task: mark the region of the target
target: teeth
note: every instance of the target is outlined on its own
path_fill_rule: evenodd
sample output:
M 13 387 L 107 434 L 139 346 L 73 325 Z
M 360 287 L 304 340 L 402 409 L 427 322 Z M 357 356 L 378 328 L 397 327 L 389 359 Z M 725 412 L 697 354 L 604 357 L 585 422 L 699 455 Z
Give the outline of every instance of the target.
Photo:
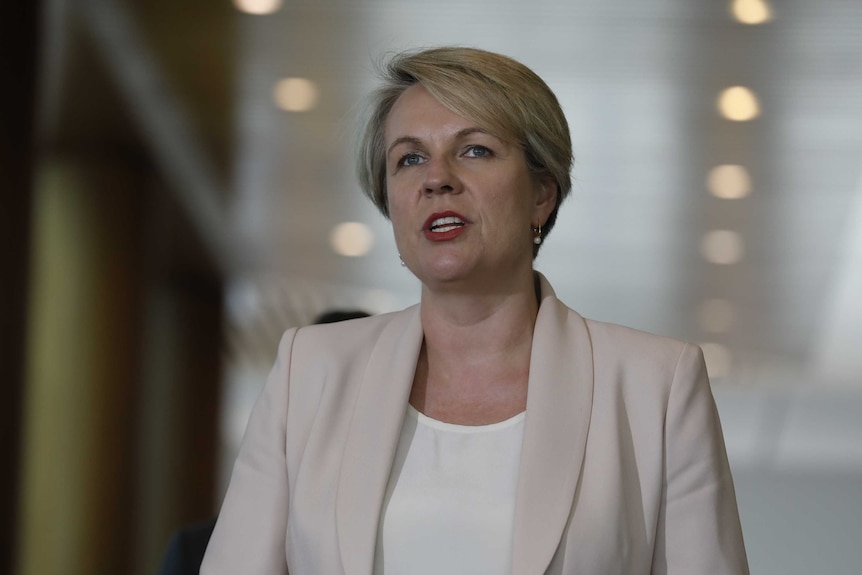
M 436 219 L 431 223 L 430 228 L 432 231 L 439 232 L 446 232 L 464 225 L 464 221 L 457 217 L 451 216 Z

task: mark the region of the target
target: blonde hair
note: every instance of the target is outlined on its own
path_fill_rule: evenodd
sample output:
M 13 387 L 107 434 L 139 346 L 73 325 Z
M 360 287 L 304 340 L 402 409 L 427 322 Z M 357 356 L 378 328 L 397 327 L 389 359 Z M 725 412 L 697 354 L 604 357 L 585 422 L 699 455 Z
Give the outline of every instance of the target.
M 523 148 L 528 167 L 535 176 L 552 178 L 557 188 L 556 206 L 542 227 L 542 238 L 546 236 L 554 225 L 559 207 L 571 189 L 572 148 L 568 125 L 555 95 L 540 77 L 524 65 L 506 56 L 478 49 L 458 47 L 441 47 L 397 54 L 388 62 L 382 73 L 382 86 L 371 95 L 369 118 L 359 144 L 358 177 L 362 189 L 384 216 L 389 217 L 386 183 L 385 122 L 392 107 L 401 94 L 415 84 L 420 83 L 440 102 L 455 113 L 476 123 L 485 130 L 505 141 L 518 144 Z M 538 250 L 537 244 L 534 249 L 534 257 Z

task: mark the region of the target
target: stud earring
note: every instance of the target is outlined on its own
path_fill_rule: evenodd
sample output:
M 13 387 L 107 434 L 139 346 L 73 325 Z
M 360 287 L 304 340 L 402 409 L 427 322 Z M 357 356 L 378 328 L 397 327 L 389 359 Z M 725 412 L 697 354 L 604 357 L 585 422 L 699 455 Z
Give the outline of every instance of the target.
M 401 267 L 406 267 L 406 263 L 404 262 L 403 258 L 399 253 L 399 258 Z
M 540 245 L 543 241 L 542 237 L 541 226 L 537 226 L 532 228 L 533 234 L 533 243 L 536 245 Z

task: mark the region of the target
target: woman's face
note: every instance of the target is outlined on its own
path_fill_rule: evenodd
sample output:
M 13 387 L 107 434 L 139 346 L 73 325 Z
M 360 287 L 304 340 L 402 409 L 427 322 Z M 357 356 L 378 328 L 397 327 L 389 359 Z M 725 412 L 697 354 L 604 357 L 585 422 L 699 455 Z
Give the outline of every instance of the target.
M 385 124 L 387 188 L 390 215 L 399 252 L 406 264 L 428 288 L 439 289 L 469 284 L 500 288 L 504 282 L 532 269 L 532 226 L 544 223 L 554 206 L 556 193 L 552 180 L 539 181 L 530 175 L 522 148 L 502 141 L 442 105 L 422 86 L 417 84 L 405 91 L 394 104 Z

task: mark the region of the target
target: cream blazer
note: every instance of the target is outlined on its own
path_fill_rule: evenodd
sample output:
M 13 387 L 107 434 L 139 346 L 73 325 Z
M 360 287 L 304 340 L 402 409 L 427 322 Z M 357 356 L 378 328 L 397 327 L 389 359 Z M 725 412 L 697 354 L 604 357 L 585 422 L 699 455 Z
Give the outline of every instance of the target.
M 525 428 L 516 498 L 513 555 L 513 574 L 596 575 L 740 575 L 748 572 L 735 495 L 718 418 L 700 347 L 614 325 L 586 320 L 559 301 L 547 281 L 540 275 L 541 299 L 532 345 Z M 381 508 L 423 338 L 418 305 L 403 311 L 335 324 L 287 330 L 281 341 L 277 360 L 251 416 L 225 499 L 200 572 L 207 575 L 371 575 Z

